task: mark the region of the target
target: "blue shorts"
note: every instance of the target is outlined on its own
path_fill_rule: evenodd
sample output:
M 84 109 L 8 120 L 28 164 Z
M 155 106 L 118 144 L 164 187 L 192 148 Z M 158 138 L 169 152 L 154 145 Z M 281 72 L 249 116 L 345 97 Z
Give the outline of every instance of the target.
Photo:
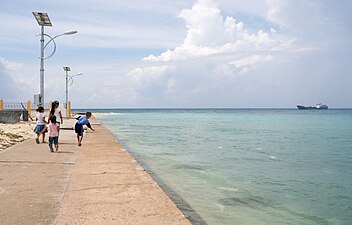
M 46 126 L 44 125 L 36 125 L 35 129 L 34 130 L 35 133 L 39 134 Z
M 84 130 L 83 125 L 76 123 L 75 126 L 75 131 L 79 136 L 83 136 Z

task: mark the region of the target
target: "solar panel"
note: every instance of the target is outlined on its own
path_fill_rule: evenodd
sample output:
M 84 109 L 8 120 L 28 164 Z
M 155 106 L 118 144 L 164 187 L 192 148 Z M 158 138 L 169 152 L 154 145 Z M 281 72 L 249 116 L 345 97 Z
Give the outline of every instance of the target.
M 49 18 L 47 13 L 39 12 L 32 12 L 35 18 L 40 26 L 42 25 L 47 26 L 52 26 L 52 24 Z

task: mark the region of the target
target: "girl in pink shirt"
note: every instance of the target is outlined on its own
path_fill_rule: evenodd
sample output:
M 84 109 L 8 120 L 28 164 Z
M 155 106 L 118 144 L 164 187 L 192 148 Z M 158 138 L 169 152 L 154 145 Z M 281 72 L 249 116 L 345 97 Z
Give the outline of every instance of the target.
M 59 126 L 56 121 L 56 116 L 52 116 L 50 119 L 50 124 L 48 125 L 49 135 L 49 147 L 51 152 L 55 151 L 54 150 L 53 147 L 53 143 L 54 143 L 56 151 L 58 151 L 58 140 Z

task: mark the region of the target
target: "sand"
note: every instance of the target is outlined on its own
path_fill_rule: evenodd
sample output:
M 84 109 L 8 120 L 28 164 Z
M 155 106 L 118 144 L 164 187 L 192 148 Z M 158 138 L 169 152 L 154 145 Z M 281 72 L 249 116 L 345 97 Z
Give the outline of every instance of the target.
M 11 124 L 6 124 L 0 123 L 0 151 L 1 151 L 19 142 L 23 142 L 23 141 L 33 137 L 35 136 L 34 130 L 35 126 L 35 122 L 19 122 L 21 123 Z

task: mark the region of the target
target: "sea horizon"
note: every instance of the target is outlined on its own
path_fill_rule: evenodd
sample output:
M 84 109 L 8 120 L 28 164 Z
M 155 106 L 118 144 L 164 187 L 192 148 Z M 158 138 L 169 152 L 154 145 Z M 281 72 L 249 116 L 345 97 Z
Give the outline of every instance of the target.
M 169 110 L 186 109 L 184 110 L 192 109 L 190 110 L 195 109 L 195 110 L 200 109 L 206 109 L 204 110 L 211 109 L 221 109 L 219 110 L 225 109 L 223 110 L 230 109 L 238 109 L 242 110 L 251 109 L 260 109 L 264 110 L 269 109 L 287 110 L 285 109 L 291 110 L 289 109 L 295 110 L 299 110 L 297 107 L 246 107 L 79 107 L 77 108 L 72 108 L 72 111 L 83 110 L 122 110 L 126 109 L 127 110 L 135 109 L 140 110 L 138 109 L 145 110 L 164 109 L 166 110 L 171 109 Z M 345 109 L 349 110 L 352 109 L 352 107 L 334 107 L 330 108 L 330 106 L 328 109 L 316 110 L 301 110 L 299 111 L 322 111 L 338 109 L 341 110 Z
M 105 125 L 136 159 L 144 165 L 158 183 L 185 214 L 190 213 L 191 221 L 197 224 L 202 220 L 209 224 L 261 224 L 285 224 L 292 220 L 297 224 L 336 224 L 347 225 L 349 216 L 347 203 L 351 197 L 347 195 L 350 185 L 345 171 L 349 171 L 352 155 L 348 150 L 352 145 L 348 134 L 352 131 L 351 109 L 320 110 L 316 111 L 292 109 L 200 109 L 109 109 L 97 110 L 97 119 Z M 332 203 L 339 208 L 331 208 Z M 320 196 L 319 193 L 327 193 Z

